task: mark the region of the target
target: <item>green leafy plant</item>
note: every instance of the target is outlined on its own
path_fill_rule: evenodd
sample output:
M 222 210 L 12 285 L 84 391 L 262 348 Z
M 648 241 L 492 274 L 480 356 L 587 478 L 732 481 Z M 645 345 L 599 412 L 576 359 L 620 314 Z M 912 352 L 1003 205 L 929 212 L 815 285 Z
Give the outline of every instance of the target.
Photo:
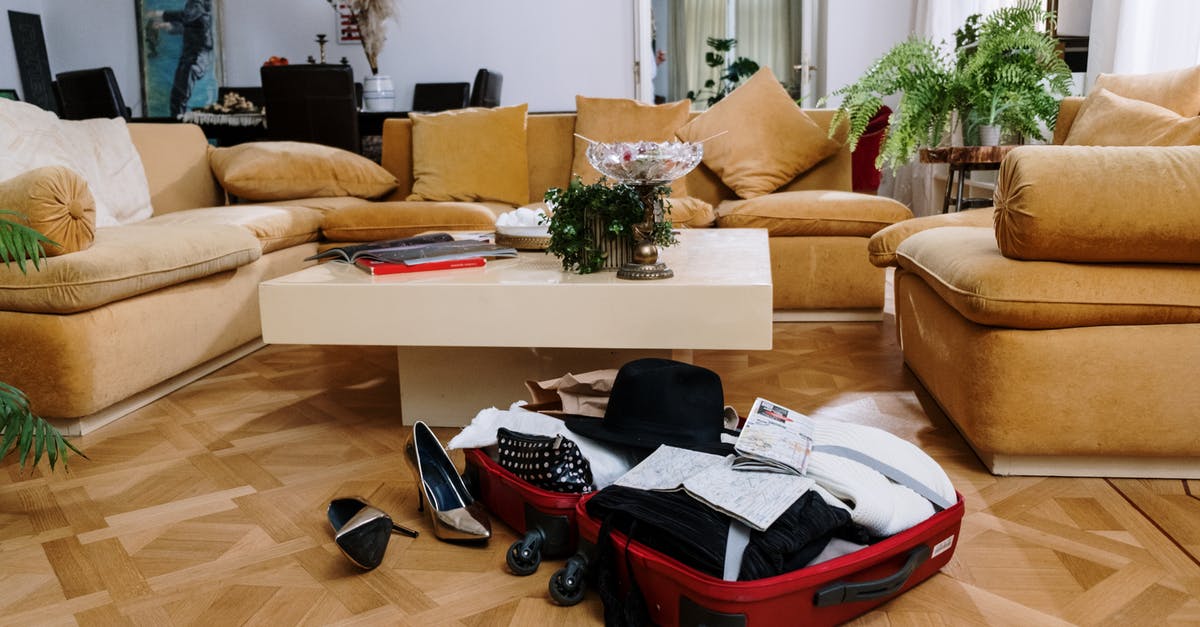
M 626 239 L 631 245 L 636 239 L 635 227 L 644 221 L 645 211 L 642 198 L 637 188 L 619 183 L 610 186 L 604 177 L 594 184 L 584 184 L 579 177 L 574 177 L 566 189 L 552 188 L 546 192 L 544 199 L 554 210 L 549 222 L 550 242 L 547 251 L 561 259 L 563 269 L 584 274 L 595 272 L 603 267 L 606 257 L 597 237 L 592 236 L 591 230 L 597 222 L 603 236 Z M 655 222 L 650 238 L 657 246 L 666 247 L 676 243 L 669 220 L 665 215 L 663 220 Z M 667 186 L 657 186 L 651 193 L 650 202 L 661 203 L 669 190 Z M 664 207 L 664 213 L 669 214 L 669 208 Z
M 1071 71 L 1059 54 L 1057 42 L 1045 32 L 1038 29 L 1039 25 L 1053 22 L 1053 14 L 1046 12 L 1038 2 L 1024 2 L 1016 6 L 1001 8 L 979 20 L 976 44 L 962 53 L 962 79 L 973 115 L 968 116 L 968 121 L 988 120 L 992 124 L 1000 126 L 1003 134 L 1016 134 L 1044 139 L 1040 126 L 1052 127 L 1056 120 L 1060 98 L 1069 94 L 1072 86 Z
M 20 467 L 36 466 L 44 454 L 52 470 L 61 459 L 65 468 L 68 450 L 83 456 L 77 448 L 63 437 L 55 427 L 33 413 L 28 399 L 22 391 L 4 382 L 0 382 L 0 460 L 13 450 L 18 453 Z M 34 229 L 21 222 L 22 215 L 14 211 L 0 209 L 0 259 L 8 269 L 14 262 L 23 274 L 27 271 L 26 262 L 30 262 L 35 269 L 40 269 L 44 256 L 42 244 L 56 244 Z
M 705 96 L 708 107 L 713 106 L 736 88 L 743 78 L 753 75 L 760 67 L 758 63 L 745 57 L 738 57 L 731 61 L 727 61 L 727 57 L 736 45 L 736 39 L 721 39 L 710 37 L 705 40 L 710 50 L 705 52 L 705 64 L 712 69 L 713 77 L 705 81 L 703 89 L 687 91 L 687 98 L 695 102 Z
M 1041 137 L 1040 123 L 1053 128 L 1060 98 L 1070 93 L 1071 79 L 1069 69 L 1057 53 L 1057 41 L 1039 27 L 1054 20 L 1037 0 L 1024 0 L 1016 6 L 1000 9 L 984 16 L 972 15 L 956 33 L 956 49 L 950 54 L 927 39 L 913 37 L 895 46 L 872 65 L 859 80 L 832 93 L 844 97 L 831 126 L 831 132 L 844 119 L 849 121 L 848 143 L 852 150 L 886 97 L 899 94 L 899 103 L 891 117 L 876 165 L 896 167 L 912 159 L 921 147 L 937 145 L 951 130 L 955 115 L 971 124 L 966 133 L 970 137 L 982 119 L 992 119 L 1006 132 Z

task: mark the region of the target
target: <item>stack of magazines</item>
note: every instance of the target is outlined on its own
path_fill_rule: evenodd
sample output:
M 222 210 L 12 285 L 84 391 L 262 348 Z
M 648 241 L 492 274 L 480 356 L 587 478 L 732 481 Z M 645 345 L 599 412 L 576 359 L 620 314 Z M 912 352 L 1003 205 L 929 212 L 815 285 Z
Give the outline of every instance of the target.
M 487 258 L 503 258 L 516 257 L 517 252 L 515 248 L 500 246 L 484 240 L 454 240 L 449 233 L 433 233 L 406 238 L 349 245 L 331 248 L 309 257 L 305 260 L 332 260 L 350 263 L 371 274 L 377 275 L 484 266 Z

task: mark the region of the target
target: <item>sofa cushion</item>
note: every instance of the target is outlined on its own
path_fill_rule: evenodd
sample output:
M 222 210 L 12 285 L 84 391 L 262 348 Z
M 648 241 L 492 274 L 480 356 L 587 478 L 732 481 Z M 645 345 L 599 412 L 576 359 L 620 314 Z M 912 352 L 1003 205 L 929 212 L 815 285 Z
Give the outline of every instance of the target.
M 318 239 L 323 213 L 317 210 L 301 207 L 254 205 L 236 205 L 178 211 L 149 219 L 146 224 L 187 226 L 210 225 L 233 225 L 248 229 L 258 240 L 264 254 Z
M 250 203 L 261 206 L 272 206 L 303 207 L 325 213 L 363 204 L 363 199 L 350 196 L 301 198 L 288 200 Z
M 941 214 L 924 216 L 898 222 L 876 232 L 868 242 L 868 251 L 869 261 L 874 265 L 881 268 L 896 266 L 896 250 L 900 243 L 913 234 L 925 230 L 942 226 L 958 226 L 993 227 L 994 206 Z
M 1090 326 L 1200 323 L 1200 266 L 1157 264 L 1093 264 L 1014 260 L 1000 254 L 993 229 L 977 227 L 940 227 L 916 233 L 902 242 L 897 251 L 899 266 L 920 276 L 943 300 L 970 321 L 983 325 L 1027 329 L 1046 329 Z
M 351 196 L 361 198 L 379 197 L 395 189 L 397 182 L 393 175 L 371 160 L 345 150 L 313 143 L 282 141 L 278 142 L 253 142 L 213 150 L 209 158 L 214 174 L 226 191 L 242 199 L 254 201 L 274 201 L 294 198 Z
M 752 198 L 770 193 L 839 150 L 839 143 L 829 138 L 828 133 L 805 114 L 783 88 L 768 68 L 763 68 L 713 107 L 696 117 L 678 131 L 677 136 L 684 141 L 697 142 L 704 141 L 703 163 L 741 198 Z
M 409 114 L 412 121 L 413 187 L 407 201 L 493 201 L 518 206 L 529 201 L 529 174 L 526 131 L 527 104 L 483 110 L 472 108 L 430 114 Z
M 1139 262 L 1200 263 L 1200 211 L 1196 210 L 1196 200 L 1200 195 L 1200 146 L 1176 147 L 1105 147 L 1027 146 L 1014 149 L 1003 162 L 997 179 L 995 228 L 1002 254 L 1019 259 L 1097 262 Z
M 149 186 L 150 197 L 155 215 L 186 209 L 215 206 L 226 204 L 226 194 L 213 175 L 208 156 L 212 148 L 200 127 L 194 124 L 168 123 L 130 123 L 127 128 L 140 156 Z
M 54 256 L 83 250 L 91 246 L 95 233 L 95 208 L 94 201 L 85 181 L 74 170 L 61 166 L 49 166 L 29 171 L 0 183 L 0 209 L 15 211 L 25 218 L 23 222 L 55 242 L 41 244 L 46 256 Z M 5 215 L 6 219 L 14 219 L 12 215 Z
M 1193 116 L 1185 117 L 1163 107 L 1147 102 L 1123 97 L 1103 89 L 1096 89 L 1086 98 L 1072 124 L 1069 132 L 1063 141 L 1064 145 L 1117 146 L 1152 146 L 1195 145 L 1200 144 L 1200 117 Z
M 597 142 L 628 142 L 641 141 L 662 142 L 675 140 L 675 132 L 688 121 L 691 103 L 687 100 L 659 105 L 650 105 L 630 99 L 610 98 L 595 98 L 576 95 L 577 114 L 575 130 L 577 134 Z M 574 140 L 574 152 L 571 171 L 588 184 L 596 182 L 602 175 L 587 161 L 586 150 L 590 143 L 576 136 Z M 671 183 L 673 197 L 687 196 L 685 182 L 681 179 Z
M 1098 76 L 1092 89 L 1097 90 L 1102 88 L 1124 97 L 1149 102 L 1169 109 L 1183 116 L 1195 116 L 1200 114 L 1200 65 L 1174 70 L 1143 74 L 1102 74 Z
M 796 191 L 775 193 L 748 200 L 725 200 L 717 207 L 717 225 L 728 228 L 766 228 L 770 237 L 803 236 L 853 236 L 868 237 L 884 227 L 912 217 L 911 211 L 903 204 L 886 197 L 841 191 Z
M 712 205 L 698 198 L 690 197 L 672 197 L 664 200 L 669 207 L 669 217 L 674 227 L 703 228 L 714 226 L 716 222 L 716 215 Z
M 496 218 L 502 213 L 512 210 L 512 206 L 498 203 L 440 202 L 415 201 L 365 203 L 325 213 L 321 229 L 326 240 L 338 242 L 359 242 L 401 238 L 429 231 L 493 231 Z
M 258 259 L 262 253 L 258 241 L 247 229 L 235 226 L 165 225 L 139 223 L 127 226 L 97 229 L 95 241 L 89 249 L 48 260 L 42 270 L 23 275 L 14 267 L 0 267 L 0 310 L 56 314 L 65 314 L 88 310 L 105 304 L 179 283 L 233 269 Z
M 64 166 L 77 171 L 86 181 L 96 204 L 96 226 L 111 226 L 136 222 L 148 218 L 153 213 L 147 179 L 139 154 L 133 144 L 124 119 L 93 119 L 77 121 L 59 120 L 54 114 L 30 104 L 0 99 L 0 180 L 5 180 L 29 170 L 44 166 Z

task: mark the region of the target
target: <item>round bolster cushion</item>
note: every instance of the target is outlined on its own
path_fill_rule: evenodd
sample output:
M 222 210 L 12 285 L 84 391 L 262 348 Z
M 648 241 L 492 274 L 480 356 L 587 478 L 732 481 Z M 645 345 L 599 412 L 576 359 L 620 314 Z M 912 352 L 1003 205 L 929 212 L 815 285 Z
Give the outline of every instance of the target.
M 95 237 L 95 202 L 86 182 L 81 175 L 68 168 L 60 166 L 48 166 L 31 170 L 0 183 L 0 208 L 15 211 L 24 217 L 23 222 L 41 233 L 55 243 L 43 243 L 42 248 L 47 256 L 55 256 L 83 250 L 91 246 Z
M 1200 263 L 1200 146 L 1152 147 L 1027 146 L 1015 149 L 1002 162 L 995 193 L 995 231 L 1001 254 L 1014 259 L 1089 262 Z

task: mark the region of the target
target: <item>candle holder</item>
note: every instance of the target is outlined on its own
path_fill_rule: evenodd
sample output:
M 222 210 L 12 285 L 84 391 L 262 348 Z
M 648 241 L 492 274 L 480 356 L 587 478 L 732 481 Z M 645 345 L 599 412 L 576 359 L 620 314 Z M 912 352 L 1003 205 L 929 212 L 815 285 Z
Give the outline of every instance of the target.
M 662 196 L 655 190 L 687 174 L 701 161 L 703 150 L 701 143 L 679 142 L 597 142 L 583 138 L 590 143 L 585 154 L 595 169 L 610 178 L 635 188 L 644 208 L 644 220 L 633 227 L 635 246 L 632 261 L 618 268 L 617 278 L 643 280 L 670 278 L 674 272 L 658 259 L 658 250 L 653 240 L 655 224 L 662 221 L 664 216 Z

